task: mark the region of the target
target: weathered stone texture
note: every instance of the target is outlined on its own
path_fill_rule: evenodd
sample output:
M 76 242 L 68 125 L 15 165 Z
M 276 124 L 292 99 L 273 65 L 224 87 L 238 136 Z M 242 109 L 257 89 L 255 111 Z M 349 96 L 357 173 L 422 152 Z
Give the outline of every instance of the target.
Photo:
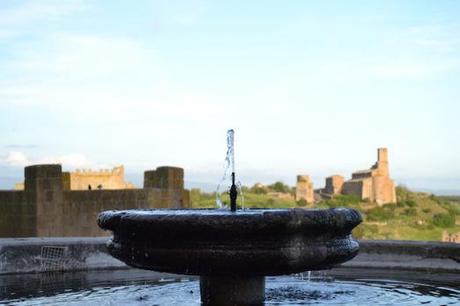
M 94 189 L 128 189 L 135 188 L 133 184 L 124 181 L 124 166 L 119 166 L 110 170 L 106 169 L 98 171 L 94 171 L 89 169 L 78 169 L 74 172 L 62 172 L 61 176 L 63 188 L 65 190 L 83 190 Z M 24 190 L 24 183 L 17 183 L 15 186 L 15 190 Z
M 155 170 L 144 171 L 144 188 L 150 188 L 173 189 L 184 189 L 184 172 L 182 168 L 174 167 L 159 167 Z
M 311 182 L 310 177 L 307 175 L 298 175 L 297 177 L 296 192 L 296 201 L 305 200 L 308 204 L 314 203 L 314 191 L 313 182 Z
M 36 207 L 30 193 L 29 195 L 21 191 L 0 191 L 0 237 L 32 237 L 36 236 Z
M 344 184 L 344 179 L 342 176 L 338 175 L 333 175 L 331 176 L 326 178 L 326 183 L 325 192 L 331 195 L 341 194 L 340 193 L 342 192 L 343 182 Z
M 460 243 L 460 232 L 456 233 L 448 233 L 447 231 L 443 231 L 442 236 L 442 240 L 443 242 Z
M 87 190 L 89 185 L 93 189 L 97 189 L 99 185 L 103 189 L 126 189 L 135 188 L 132 184 L 124 181 L 124 174 L 125 176 L 124 166 L 115 167 L 110 170 L 106 170 L 94 171 L 85 169 L 70 173 L 70 190 Z
M 392 203 L 396 203 L 396 196 L 395 185 L 389 174 L 388 152 L 386 148 L 378 148 L 378 160 L 370 169 L 354 172 L 352 175 L 352 179 L 347 181 L 343 184 L 342 191 L 343 194 L 355 195 L 364 200 L 365 199 L 379 204 Z
M 69 190 L 68 186 L 70 174 L 63 172 L 60 165 L 36 165 L 25 168 L 25 191 L 0 191 L 0 237 L 87 236 L 96 236 L 108 234 L 97 227 L 96 219 L 99 212 L 112 209 L 151 208 L 186 208 L 190 206 L 190 196 L 188 190 L 183 189 L 183 170 L 179 168 L 160 167 L 157 173 L 156 180 L 162 183 L 155 187 L 140 189 L 94 190 Z

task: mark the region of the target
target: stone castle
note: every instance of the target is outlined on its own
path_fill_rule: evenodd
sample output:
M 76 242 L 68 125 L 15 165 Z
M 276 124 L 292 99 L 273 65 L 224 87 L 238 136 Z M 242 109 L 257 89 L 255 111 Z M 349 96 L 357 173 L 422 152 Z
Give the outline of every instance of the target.
M 65 189 L 72 190 L 103 189 L 107 189 L 111 190 L 116 189 L 131 189 L 135 188 L 133 184 L 124 181 L 124 177 L 125 173 L 123 164 L 110 170 L 106 169 L 95 171 L 88 169 L 78 169 L 74 172 L 63 172 L 62 174 L 63 182 Z M 15 185 L 15 190 L 24 190 L 24 183 L 19 183 Z
M 116 174 L 99 175 L 102 178 L 111 177 L 113 181 L 107 180 L 92 180 L 98 175 L 81 175 L 80 185 L 72 185 L 71 176 L 62 171 L 61 165 L 53 164 L 49 165 L 35 165 L 26 167 L 24 171 L 25 180 L 24 185 L 24 190 L 0 191 L 0 237 L 87 236 L 98 236 L 109 235 L 97 226 L 96 221 L 98 213 L 105 210 L 115 209 L 119 210 L 139 208 L 190 208 L 190 192 L 184 188 L 184 172 L 182 168 L 172 167 L 162 167 L 144 172 L 144 185 L 143 189 L 127 188 L 123 178 L 124 172 L 122 167 L 115 168 Z M 101 189 L 88 190 L 88 183 L 103 185 Z M 88 174 L 92 172 L 87 171 L 82 173 Z M 119 189 L 113 189 L 119 185 Z
M 387 148 L 378 148 L 377 161 L 370 169 L 353 172 L 350 180 L 345 181 L 343 177 L 339 175 L 333 175 L 326 178 L 326 183 L 325 188 L 313 190 L 313 185 L 308 178 L 308 183 L 305 182 L 307 176 L 301 175 L 297 177 L 296 194 L 296 201 L 303 199 L 309 203 L 314 203 L 315 199 L 330 198 L 339 194 L 358 196 L 362 200 L 367 200 L 376 203 L 380 205 L 388 203 L 396 203 L 396 194 L 394 181 L 390 178 L 389 171 L 388 152 Z M 311 196 L 314 193 L 316 197 Z
M 63 172 L 64 183 L 68 185 L 68 189 L 73 190 L 83 190 L 91 188 L 106 189 L 112 190 L 113 189 L 133 189 L 134 185 L 128 182 L 124 182 L 124 177 L 125 173 L 123 164 L 110 170 L 107 169 L 98 171 L 94 171 L 87 169 L 78 169 L 74 172 Z

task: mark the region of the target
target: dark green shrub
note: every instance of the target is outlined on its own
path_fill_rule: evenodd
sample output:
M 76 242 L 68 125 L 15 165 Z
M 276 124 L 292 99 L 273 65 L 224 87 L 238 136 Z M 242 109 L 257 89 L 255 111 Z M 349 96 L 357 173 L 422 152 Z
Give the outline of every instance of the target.
M 415 208 L 411 207 L 410 208 L 406 208 L 403 213 L 404 215 L 409 216 L 416 216 L 417 214 L 417 210 Z
M 415 201 L 411 199 L 407 199 L 405 200 L 401 200 L 397 202 L 397 206 L 400 207 L 413 207 L 417 206 L 417 205 L 416 201 Z
M 437 214 L 433 217 L 432 222 L 435 226 L 443 228 L 453 227 L 455 224 L 455 216 L 453 215 L 447 214 L 443 213 L 445 214 Z
M 291 188 L 283 183 L 284 182 L 278 181 L 273 184 L 268 186 L 269 188 L 270 189 L 276 192 L 289 193 L 291 192 Z
M 296 205 L 300 207 L 304 207 L 308 205 L 307 201 L 304 199 L 300 199 L 300 200 L 296 202 Z

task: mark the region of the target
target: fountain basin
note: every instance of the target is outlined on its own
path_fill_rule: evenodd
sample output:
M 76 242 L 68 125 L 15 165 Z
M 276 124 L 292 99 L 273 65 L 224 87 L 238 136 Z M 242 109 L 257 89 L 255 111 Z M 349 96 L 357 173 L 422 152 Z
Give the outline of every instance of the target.
M 265 288 L 264 277 L 294 273 L 310 270 L 317 270 L 329 268 L 352 258 L 358 253 L 359 245 L 351 236 L 351 230 L 361 222 L 361 215 L 355 210 L 344 207 L 325 210 L 287 209 L 250 209 L 233 212 L 226 210 L 147 210 L 112 211 L 102 212 L 98 218 L 98 223 L 101 228 L 113 231 L 113 237 L 108 244 L 109 253 L 129 265 L 138 268 L 179 274 L 200 275 L 201 292 L 202 302 L 206 305 L 254 305 L 263 303 Z
M 361 216 L 356 210 L 345 208 L 337 208 L 325 210 L 286 209 L 254 209 L 231 212 L 227 210 L 149 210 L 107 211 L 99 214 L 98 223 L 101 228 L 112 231 L 114 235 L 108 245 L 110 254 L 131 266 L 163 272 L 194 275 L 281 275 L 309 270 L 324 269 L 353 258 L 357 253 L 359 248 L 358 244 L 351 236 L 351 230 L 361 222 Z

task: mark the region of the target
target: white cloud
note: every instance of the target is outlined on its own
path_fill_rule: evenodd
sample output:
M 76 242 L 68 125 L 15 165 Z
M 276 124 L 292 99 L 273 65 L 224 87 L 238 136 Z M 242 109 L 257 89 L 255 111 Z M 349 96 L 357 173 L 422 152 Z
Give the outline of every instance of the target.
M 44 0 L 40 1 L 24 1 L 20 4 L 16 5 L 0 10 L 0 39 L 7 39 L 14 38 L 30 31 L 35 31 L 37 22 L 45 20 L 48 22 L 53 18 L 57 18 L 65 16 L 76 11 L 79 11 L 87 8 L 88 4 L 81 0 L 69 0 L 65 1 L 55 0 Z
M 55 163 L 57 164 L 61 164 L 65 167 L 72 168 L 80 168 L 91 167 L 93 164 L 87 157 L 81 154 L 76 153 L 72 153 L 74 154 L 70 154 L 56 157 L 45 157 L 38 159 L 37 164 L 51 164 Z
M 92 161 L 83 154 L 75 153 L 68 154 L 60 156 L 48 156 L 40 157 L 35 159 L 31 159 L 24 153 L 20 151 L 10 151 L 0 162 L 2 164 L 13 167 L 23 167 L 35 164 L 61 164 L 64 168 L 69 169 L 75 169 L 90 168 L 94 169 L 111 168 L 113 165 L 102 164 Z
M 396 43 L 404 43 L 409 45 L 412 44 L 416 46 L 443 54 L 453 51 L 456 51 L 460 45 L 460 40 L 457 34 L 460 30 L 460 24 L 444 23 L 446 24 L 434 24 L 422 25 L 411 27 L 402 33 L 401 37 L 398 37 Z
M 46 39 L 42 40 L 36 48 L 18 49 L 16 53 L 15 59 L 8 63 L 10 69 L 36 75 L 46 76 L 48 78 L 64 80 L 74 80 L 78 78 L 85 83 L 85 79 L 93 80 L 97 78 L 106 77 L 110 77 L 118 74 L 122 75 L 128 71 L 134 75 L 138 72 L 143 71 L 146 66 L 150 67 L 155 64 L 155 54 L 149 49 L 134 40 L 126 38 L 108 37 L 93 35 L 80 35 L 54 34 Z M 155 71 L 158 72 L 157 65 Z
M 59 34 L 38 49 L 19 52 L 15 60 L 8 62 L 8 70 L 19 72 L 20 78 L 0 82 L 0 103 L 23 106 L 39 106 L 88 118 L 102 117 L 109 121 L 132 119 L 139 124 L 143 119 L 150 124 L 151 119 L 175 118 L 182 119 L 192 116 L 197 120 L 220 116 L 229 112 L 214 102 L 219 100 L 208 93 L 197 93 L 174 86 L 174 78 L 162 67 L 161 60 L 153 49 L 132 39 L 107 37 L 92 35 L 67 35 Z M 40 81 L 35 80 L 39 77 Z
M 28 165 L 32 163 L 30 161 L 23 152 L 17 151 L 12 151 L 7 154 L 3 161 L 4 164 L 15 167 L 23 167 Z

